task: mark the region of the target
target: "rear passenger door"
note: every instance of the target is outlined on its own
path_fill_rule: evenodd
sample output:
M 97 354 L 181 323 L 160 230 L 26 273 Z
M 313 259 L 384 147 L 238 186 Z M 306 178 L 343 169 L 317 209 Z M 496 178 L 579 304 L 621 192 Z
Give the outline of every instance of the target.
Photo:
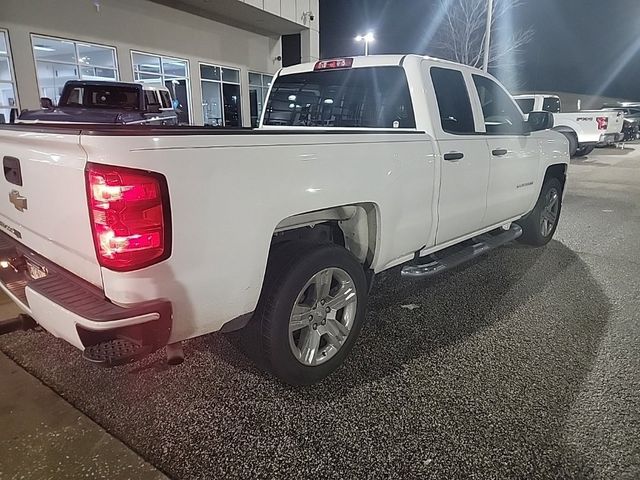
M 460 70 L 432 65 L 428 72 L 434 87 L 439 120 L 434 126 L 434 131 L 441 155 L 441 176 L 438 206 L 438 225 L 435 244 L 440 245 L 472 233 L 482 228 L 486 207 L 486 200 L 489 177 L 489 155 L 487 143 L 484 137 L 476 134 L 475 121 L 468 86 L 468 80 Z
M 489 77 L 479 74 L 473 74 L 474 91 L 473 96 L 482 113 L 484 125 L 480 125 L 478 130 L 487 143 L 489 152 L 490 172 L 486 203 L 485 227 L 512 219 L 527 212 L 538 193 L 537 181 L 541 148 L 539 134 L 527 132 L 523 116 L 513 99 L 502 86 Z

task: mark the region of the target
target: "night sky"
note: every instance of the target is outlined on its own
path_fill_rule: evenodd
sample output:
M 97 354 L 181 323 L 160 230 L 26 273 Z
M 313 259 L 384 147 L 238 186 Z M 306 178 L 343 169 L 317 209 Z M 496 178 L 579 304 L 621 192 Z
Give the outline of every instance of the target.
M 640 101 L 640 0 L 524 0 L 524 5 L 515 10 L 512 20 L 515 29 L 531 26 L 535 32 L 534 40 L 526 46 L 520 58 L 523 62 L 517 71 L 517 80 L 510 85 L 515 90 L 557 91 L 584 94 L 597 94 Z M 438 0 L 320 0 L 321 42 L 321 57 L 326 58 L 345 55 L 361 54 L 363 46 L 353 41 L 355 34 L 373 30 L 377 35 L 371 53 L 417 53 L 437 56 L 436 41 L 429 34 L 435 30 L 434 21 Z

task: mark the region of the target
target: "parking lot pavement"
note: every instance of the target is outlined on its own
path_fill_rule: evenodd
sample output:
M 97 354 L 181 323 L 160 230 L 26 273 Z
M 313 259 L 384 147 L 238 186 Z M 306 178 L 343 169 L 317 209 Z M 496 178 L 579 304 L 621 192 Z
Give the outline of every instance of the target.
M 211 335 L 185 343 L 186 362 L 178 367 L 166 367 L 160 354 L 134 365 L 107 370 L 83 363 L 75 349 L 39 331 L 0 336 L 0 348 L 57 392 L 173 478 L 197 478 L 563 478 L 640 479 L 640 241 L 640 153 L 632 147 L 623 151 L 601 150 L 572 164 L 569 190 L 556 239 L 543 250 L 511 245 L 430 281 L 405 283 L 392 273 L 378 283 L 371 299 L 367 325 L 346 366 L 321 385 L 303 388 L 286 387 L 259 370 L 238 349 L 238 336 Z
M 161 480 L 167 478 L 89 419 L 71 406 L 50 389 L 0 353 L 0 452 L 0 476 L 3 480 L 18 479 L 68 479 L 89 478 L 111 480 Z

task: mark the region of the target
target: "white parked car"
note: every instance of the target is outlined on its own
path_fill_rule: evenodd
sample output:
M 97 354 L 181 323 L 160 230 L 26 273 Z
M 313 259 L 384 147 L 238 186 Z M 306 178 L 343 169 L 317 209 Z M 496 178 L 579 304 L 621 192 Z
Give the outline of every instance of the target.
M 518 95 L 514 97 L 524 114 L 528 114 L 533 111 L 547 111 L 554 114 L 554 130 L 561 132 L 566 136 L 570 144 L 570 156 L 582 156 L 590 154 L 596 146 L 607 146 L 624 139 L 624 134 L 622 133 L 624 122 L 624 115 L 621 111 L 613 110 L 582 110 L 578 112 L 569 113 L 561 112 L 561 100 L 557 95 L 539 94 L 529 94 L 525 95 Z
M 402 264 L 405 278 L 425 278 L 514 239 L 539 247 L 550 241 L 558 224 L 569 161 L 568 144 L 563 135 L 550 130 L 552 114 L 531 113 L 527 122 L 508 92 L 490 75 L 469 67 L 416 55 L 388 55 L 327 60 L 282 69 L 274 79 L 259 130 L 218 130 L 195 127 L 173 128 L 93 126 L 86 131 L 72 126 L 43 127 L 30 125 L 0 126 L 0 151 L 4 157 L 4 201 L 0 203 L 2 287 L 21 308 L 48 331 L 84 351 L 85 358 L 108 366 L 134 360 L 159 348 L 210 332 L 235 330 L 256 321 L 264 364 L 285 381 L 296 385 L 317 382 L 337 368 L 351 350 L 364 321 L 369 287 L 375 274 Z

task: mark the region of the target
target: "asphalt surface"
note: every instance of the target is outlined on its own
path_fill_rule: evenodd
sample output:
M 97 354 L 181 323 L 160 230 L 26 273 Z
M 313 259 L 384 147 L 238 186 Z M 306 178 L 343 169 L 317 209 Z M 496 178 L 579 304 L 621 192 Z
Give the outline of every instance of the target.
M 599 150 L 572 165 L 570 183 L 556 239 L 544 249 L 507 246 L 433 280 L 407 284 L 391 273 L 374 288 L 365 329 L 346 365 L 322 385 L 302 388 L 286 387 L 257 368 L 238 348 L 238 336 L 211 335 L 185 343 L 186 362 L 178 367 L 166 367 L 160 354 L 134 365 L 107 370 L 84 363 L 75 349 L 41 331 L 0 336 L 0 349 L 169 476 L 180 479 L 255 478 L 421 478 L 530 479 L 545 478 L 640 479 L 640 150 Z

